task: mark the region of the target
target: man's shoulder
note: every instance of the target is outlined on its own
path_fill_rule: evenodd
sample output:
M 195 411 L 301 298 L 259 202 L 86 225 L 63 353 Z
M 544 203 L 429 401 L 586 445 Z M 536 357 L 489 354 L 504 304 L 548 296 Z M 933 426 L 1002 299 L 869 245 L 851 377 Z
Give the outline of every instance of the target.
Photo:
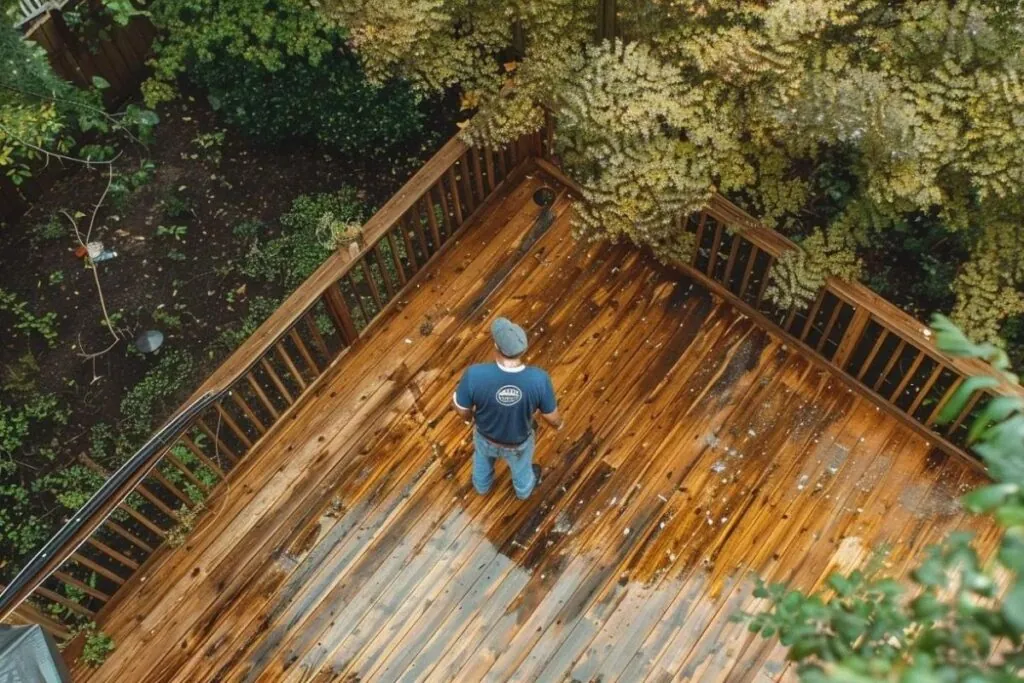
M 527 366 L 525 373 L 531 380 L 538 381 L 546 381 L 550 379 L 549 373 L 542 368 L 535 366 Z
M 467 367 L 464 373 L 467 377 L 479 377 L 484 376 L 489 372 L 489 368 L 494 364 L 480 363 L 474 364 Z

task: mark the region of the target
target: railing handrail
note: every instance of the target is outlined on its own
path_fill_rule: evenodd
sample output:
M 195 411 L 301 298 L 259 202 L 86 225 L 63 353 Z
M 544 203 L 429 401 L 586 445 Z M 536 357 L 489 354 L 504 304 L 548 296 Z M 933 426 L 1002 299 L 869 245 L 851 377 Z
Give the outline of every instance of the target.
M 203 383 L 189 400 L 210 391 L 218 391 L 229 386 L 249 369 L 250 365 L 272 346 L 318 299 L 331 284 L 344 276 L 351 267 L 372 250 L 376 241 L 392 224 L 395 216 L 401 216 L 415 205 L 422 193 L 417 191 L 432 186 L 469 147 L 454 136 L 406 182 L 363 226 L 360 250 L 356 253 L 341 250 L 336 251 L 280 305 Z
M 926 353 L 937 359 L 941 358 L 945 365 L 965 376 L 987 375 L 995 376 L 991 367 L 979 359 L 951 356 L 940 350 L 935 343 L 928 325 L 912 316 L 862 283 L 830 276 L 825 284 L 831 292 L 854 306 L 862 307 L 881 323 L 902 338 L 913 342 Z M 795 242 L 766 226 L 722 195 L 716 193 L 711 200 L 707 211 L 727 224 L 732 224 L 742 229 L 746 238 L 762 250 L 776 258 L 788 251 L 794 251 L 800 248 Z M 996 376 L 1001 382 L 996 391 L 1003 394 L 1024 395 L 1024 387 L 1004 381 L 1002 377 Z
M 144 478 L 158 462 L 166 445 L 171 442 L 191 419 L 221 397 L 217 392 L 208 392 L 181 409 L 141 446 L 132 457 L 119 467 L 89 499 L 39 551 L 22 568 L 15 577 L 0 593 L 0 622 L 28 595 L 50 576 L 52 572 L 83 544 L 94 529 L 104 522 L 114 509 L 130 495 L 138 481 Z
M 980 359 L 950 356 L 937 347 L 926 324 L 907 313 L 860 282 L 853 282 L 830 276 L 825 284 L 831 292 L 857 307 L 862 307 L 888 328 L 905 339 L 911 340 L 928 354 L 964 376 L 993 376 L 1001 382 L 994 390 L 998 393 L 1024 395 L 1024 387 L 1008 382 L 1004 378 L 994 374 L 991 367 Z M 727 198 L 716 192 L 712 196 L 706 210 L 727 225 L 732 225 L 742 230 L 746 239 L 773 258 L 777 258 L 787 251 L 794 251 L 800 248 L 796 243 L 780 233 L 769 228 Z M 582 193 L 582 187 L 549 161 L 541 159 L 537 162 L 548 171 L 557 175 L 559 180 L 578 193 Z
M 409 216 L 418 213 L 422 202 L 432 205 L 435 192 L 443 207 L 446 200 L 441 188 L 446 178 L 457 219 L 456 228 L 465 224 L 458 207 L 460 190 L 454 186 L 456 169 L 461 162 L 462 181 L 466 182 L 468 146 L 456 136 L 451 139 L 420 168 L 362 227 L 358 249 L 336 250 L 236 349 L 203 382 L 182 405 L 133 456 L 108 478 L 100 488 L 18 573 L 14 580 L 0 592 L 0 623 L 4 620 L 78 552 L 136 489 L 141 489 L 145 497 L 159 506 L 143 483 L 159 464 L 168 450 L 182 437 L 195 448 L 185 435 L 205 411 L 213 406 L 223 413 L 219 402 L 233 396 L 233 387 L 247 379 L 252 380 L 252 372 L 274 351 L 281 352 L 281 341 L 305 318 L 307 323 L 316 306 L 339 294 L 338 283 L 360 264 L 365 268 L 373 253 L 380 257 L 380 242 L 392 238 L 397 225 L 405 225 Z M 510 166 L 534 156 L 533 151 L 511 151 Z M 475 160 L 478 194 L 485 195 L 480 177 L 480 156 Z M 496 188 L 488 155 L 488 182 L 492 193 Z M 466 221 L 470 217 L 479 199 L 468 199 Z M 346 347 L 358 339 L 360 333 L 355 329 L 345 341 Z M 433 248 L 440 249 L 435 229 Z M 500 175 L 508 177 L 503 164 Z

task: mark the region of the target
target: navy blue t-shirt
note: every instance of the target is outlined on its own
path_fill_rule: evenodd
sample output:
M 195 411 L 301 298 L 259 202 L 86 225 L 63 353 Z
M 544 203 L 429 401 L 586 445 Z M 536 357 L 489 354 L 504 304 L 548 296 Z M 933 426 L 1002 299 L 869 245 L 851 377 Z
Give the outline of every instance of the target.
M 471 365 L 464 373 L 455 393 L 455 402 L 461 408 L 475 408 L 475 419 L 477 428 L 486 438 L 505 444 L 520 444 L 531 436 L 533 414 L 538 409 L 547 415 L 557 409 L 556 399 L 550 376 L 542 369 L 524 365 L 514 370 L 507 370 L 493 363 Z

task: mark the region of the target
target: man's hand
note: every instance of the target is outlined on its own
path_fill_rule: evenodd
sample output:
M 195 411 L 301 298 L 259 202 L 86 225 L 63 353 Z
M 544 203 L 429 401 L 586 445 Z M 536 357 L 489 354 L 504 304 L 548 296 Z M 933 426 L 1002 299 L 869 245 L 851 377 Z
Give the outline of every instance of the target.
M 541 417 L 551 426 L 560 431 L 564 425 L 564 420 L 557 409 L 554 412 L 545 414 L 546 413 L 541 413 Z

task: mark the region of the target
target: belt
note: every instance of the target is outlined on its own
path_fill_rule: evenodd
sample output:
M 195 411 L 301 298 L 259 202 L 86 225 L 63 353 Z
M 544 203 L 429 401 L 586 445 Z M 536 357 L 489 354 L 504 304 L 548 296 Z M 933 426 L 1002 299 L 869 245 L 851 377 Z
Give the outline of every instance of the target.
M 488 437 L 478 430 L 475 432 L 482 437 L 484 440 L 494 445 L 504 448 L 509 448 L 513 449 L 522 447 L 529 439 L 529 438 L 517 444 L 505 443 Z

